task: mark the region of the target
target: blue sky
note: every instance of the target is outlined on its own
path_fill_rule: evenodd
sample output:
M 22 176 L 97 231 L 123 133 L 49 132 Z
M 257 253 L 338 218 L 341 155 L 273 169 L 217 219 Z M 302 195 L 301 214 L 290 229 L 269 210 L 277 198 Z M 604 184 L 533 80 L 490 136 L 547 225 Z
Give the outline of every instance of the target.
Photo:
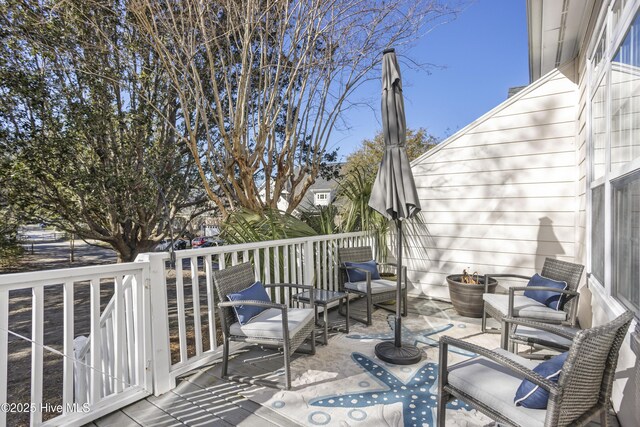
M 528 85 L 527 26 L 525 0 L 475 0 L 464 9 L 455 20 L 439 26 L 421 38 L 411 50 L 397 49 L 402 73 L 408 127 L 416 129 L 422 127 L 435 136 L 441 138 L 452 134 L 473 121 L 506 99 L 508 87 Z M 373 137 L 381 128 L 379 99 L 372 104 L 376 111 L 366 107 L 348 111 L 349 130 L 334 130 L 329 144 L 339 148 L 339 156 L 345 157 L 357 148 L 363 139 Z M 430 63 L 438 66 L 429 72 L 412 69 L 407 58 L 418 63 Z M 361 92 L 380 93 L 380 80 L 369 83 L 361 88 Z

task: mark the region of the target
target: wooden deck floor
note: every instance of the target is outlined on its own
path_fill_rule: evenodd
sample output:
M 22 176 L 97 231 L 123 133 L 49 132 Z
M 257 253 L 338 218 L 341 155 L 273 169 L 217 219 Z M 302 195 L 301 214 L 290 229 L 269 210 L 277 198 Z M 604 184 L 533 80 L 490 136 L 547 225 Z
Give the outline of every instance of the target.
M 161 396 L 150 396 L 118 411 L 94 421 L 93 425 L 101 427 L 158 426 L 162 427 L 179 426 L 250 426 L 269 427 L 274 426 L 291 427 L 300 425 L 271 410 L 242 396 L 241 392 L 253 386 L 220 379 L 220 365 L 216 364 L 201 369 L 182 378 L 176 388 Z M 246 346 L 247 351 L 235 356 L 229 366 L 229 374 L 248 375 L 269 379 L 275 372 L 283 368 L 282 356 L 273 351 L 255 346 Z M 364 308 L 362 304 L 354 303 L 351 308 L 352 315 L 364 317 Z M 341 321 L 336 309 L 329 311 L 331 322 Z M 294 354 L 291 359 L 306 356 Z
M 220 366 L 216 364 L 191 373 L 180 380 L 176 388 L 161 396 L 151 396 L 97 420 L 88 425 L 103 427 L 156 426 L 160 427 L 181 426 L 228 426 L 269 427 L 274 426 L 291 427 L 300 425 L 263 406 L 244 397 L 241 392 L 253 386 L 224 380 L 219 377 Z M 260 376 L 267 379 L 283 367 L 281 356 L 274 351 L 263 349 L 257 346 L 248 346 L 245 351 L 235 357 L 229 367 L 229 374 Z M 446 315 L 454 321 L 460 318 L 449 304 L 418 299 L 409 299 L 409 315 L 428 315 L 432 309 L 433 315 L 442 316 L 442 309 Z M 353 304 L 354 315 L 361 316 L 363 307 Z M 466 323 L 480 323 L 480 319 L 463 318 Z M 336 310 L 330 310 L 330 319 L 337 319 Z M 591 423 L 589 427 L 597 427 L 600 423 Z M 291 359 L 306 356 L 294 354 Z
M 159 397 L 151 396 L 94 422 L 98 426 L 160 426 L 164 427 L 175 426 L 279 426 L 286 427 L 298 425 L 265 407 L 241 396 L 240 392 L 248 386 L 222 380 L 208 369 L 204 369 L 184 379 L 174 390 Z

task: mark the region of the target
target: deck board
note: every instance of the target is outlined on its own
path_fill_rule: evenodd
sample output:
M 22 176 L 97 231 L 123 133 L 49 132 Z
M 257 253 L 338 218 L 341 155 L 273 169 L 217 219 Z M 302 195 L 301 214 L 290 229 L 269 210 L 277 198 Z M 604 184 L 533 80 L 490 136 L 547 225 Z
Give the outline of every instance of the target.
M 99 427 L 120 427 L 139 426 L 140 424 L 133 419 L 128 416 L 122 411 L 117 411 L 112 413 L 97 420 L 95 420 L 93 424 Z M 84 427 L 91 425 L 90 423 Z
M 183 426 L 184 424 L 169 413 L 156 406 L 151 403 L 146 399 L 142 400 L 122 409 L 122 412 L 140 425 L 144 426 L 149 425 L 168 427 L 177 426 Z

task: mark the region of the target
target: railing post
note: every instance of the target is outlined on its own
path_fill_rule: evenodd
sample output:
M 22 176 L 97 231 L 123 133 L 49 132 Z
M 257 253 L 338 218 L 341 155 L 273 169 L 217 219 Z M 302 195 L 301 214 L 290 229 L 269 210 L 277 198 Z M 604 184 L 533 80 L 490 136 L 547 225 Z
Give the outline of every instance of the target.
M 171 380 L 170 369 L 171 364 L 169 340 L 170 334 L 168 316 L 168 308 L 166 284 L 165 261 L 165 253 L 145 253 L 139 255 L 135 261 L 149 262 L 148 286 L 149 298 L 149 307 L 145 330 L 146 334 L 151 333 L 151 353 L 149 357 L 151 362 L 153 386 L 153 393 L 157 396 L 169 391 L 175 387 L 175 381 Z

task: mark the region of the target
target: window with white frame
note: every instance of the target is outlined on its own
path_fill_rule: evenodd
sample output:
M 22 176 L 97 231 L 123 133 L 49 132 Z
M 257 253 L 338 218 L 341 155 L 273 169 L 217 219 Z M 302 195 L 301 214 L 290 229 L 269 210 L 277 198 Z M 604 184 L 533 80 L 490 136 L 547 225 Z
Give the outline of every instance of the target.
M 317 192 L 319 193 L 315 193 L 315 205 L 328 205 L 329 203 L 330 193 L 328 192 Z
M 640 314 L 640 24 L 639 1 L 616 0 L 612 2 L 603 30 L 595 44 L 591 58 L 590 117 L 590 212 L 591 220 L 590 229 L 591 273 L 593 278 L 603 286 L 609 277 L 611 281 L 610 293 L 629 308 Z M 609 260 L 606 253 L 607 246 L 611 249 Z M 606 41 L 621 40 L 615 45 Z

